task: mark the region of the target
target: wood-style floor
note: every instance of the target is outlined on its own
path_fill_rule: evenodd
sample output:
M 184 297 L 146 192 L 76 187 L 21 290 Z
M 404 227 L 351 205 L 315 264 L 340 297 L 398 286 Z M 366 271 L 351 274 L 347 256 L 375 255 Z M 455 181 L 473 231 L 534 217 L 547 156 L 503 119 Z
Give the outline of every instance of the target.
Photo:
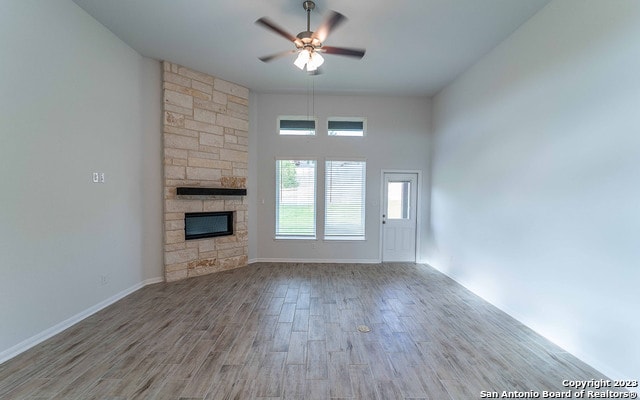
M 602 375 L 428 266 L 396 263 L 375 265 L 252 264 L 248 267 L 177 282 L 148 286 L 0 366 L 0 398 L 5 399 L 325 399 L 479 399 L 482 391 L 566 391 L 561 379 L 602 379 Z M 363 334 L 356 328 L 366 324 L 372 331 Z

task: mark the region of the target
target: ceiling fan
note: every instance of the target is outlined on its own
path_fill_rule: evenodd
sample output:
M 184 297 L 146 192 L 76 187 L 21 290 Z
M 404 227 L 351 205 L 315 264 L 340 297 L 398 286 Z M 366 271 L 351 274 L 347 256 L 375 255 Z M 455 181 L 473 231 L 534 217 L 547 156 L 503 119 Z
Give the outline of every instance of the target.
M 324 59 L 320 53 L 331 54 L 353 57 L 360 59 L 365 55 L 365 49 L 358 49 L 328 46 L 324 46 L 323 43 L 331 32 L 334 29 L 346 20 L 345 16 L 335 11 L 331 11 L 315 32 L 310 30 L 310 13 L 315 7 L 314 1 L 307 0 L 303 2 L 303 7 L 307 13 L 307 29 L 296 36 L 294 36 L 265 17 L 259 19 L 255 22 L 294 43 L 296 49 L 261 57 L 259 59 L 264 62 L 268 62 L 278 58 L 286 56 L 290 54 L 298 53 L 297 59 L 293 63 L 302 70 L 306 69 L 309 73 L 316 73 L 319 66 L 323 64 Z

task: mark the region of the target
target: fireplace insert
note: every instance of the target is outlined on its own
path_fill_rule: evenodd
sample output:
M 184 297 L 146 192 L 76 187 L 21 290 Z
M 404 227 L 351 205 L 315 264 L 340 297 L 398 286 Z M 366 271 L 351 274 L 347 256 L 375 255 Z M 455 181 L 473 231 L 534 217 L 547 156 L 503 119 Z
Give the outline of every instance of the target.
M 185 213 L 185 240 L 199 239 L 204 238 L 222 236 L 233 235 L 233 211 L 224 211 L 222 212 L 207 212 Z

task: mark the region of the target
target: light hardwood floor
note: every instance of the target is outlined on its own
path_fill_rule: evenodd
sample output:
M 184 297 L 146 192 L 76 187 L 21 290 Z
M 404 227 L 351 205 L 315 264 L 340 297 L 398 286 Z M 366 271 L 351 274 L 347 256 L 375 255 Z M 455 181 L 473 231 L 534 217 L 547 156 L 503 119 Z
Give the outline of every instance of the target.
M 422 265 L 393 263 L 376 265 L 326 264 L 261 264 L 173 283 L 149 285 L 0 366 L 0 399 L 246 399 L 259 398 L 282 399 L 479 399 L 481 391 L 565 391 L 561 379 L 601 379 L 602 375 L 430 267 Z M 358 325 L 369 325 L 371 333 L 358 332 Z

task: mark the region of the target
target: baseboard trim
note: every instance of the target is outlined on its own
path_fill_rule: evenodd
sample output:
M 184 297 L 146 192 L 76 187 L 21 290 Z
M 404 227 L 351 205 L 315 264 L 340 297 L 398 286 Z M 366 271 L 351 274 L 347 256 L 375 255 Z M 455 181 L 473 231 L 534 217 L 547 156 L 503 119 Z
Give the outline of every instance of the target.
M 164 282 L 164 278 L 160 277 L 156 277 L 145 280 L 112 296 L 97 304 L 57 324 L 17 344 L 1 352 L 0 353 L 0 365 L 48 339 L 90 316 L 114 303 L 132 293 L 148 285 Z
M 252 263 L 263 262 L 270 263 L 268 262 L 277 263 L 297 263 L 320 264 L 333 264 L 337 263 L 358 264 L 379 264 L 381 261 L 378 259 L 309 259 L 287 258 L 257 258 L 249 261 L 250 265 Z

